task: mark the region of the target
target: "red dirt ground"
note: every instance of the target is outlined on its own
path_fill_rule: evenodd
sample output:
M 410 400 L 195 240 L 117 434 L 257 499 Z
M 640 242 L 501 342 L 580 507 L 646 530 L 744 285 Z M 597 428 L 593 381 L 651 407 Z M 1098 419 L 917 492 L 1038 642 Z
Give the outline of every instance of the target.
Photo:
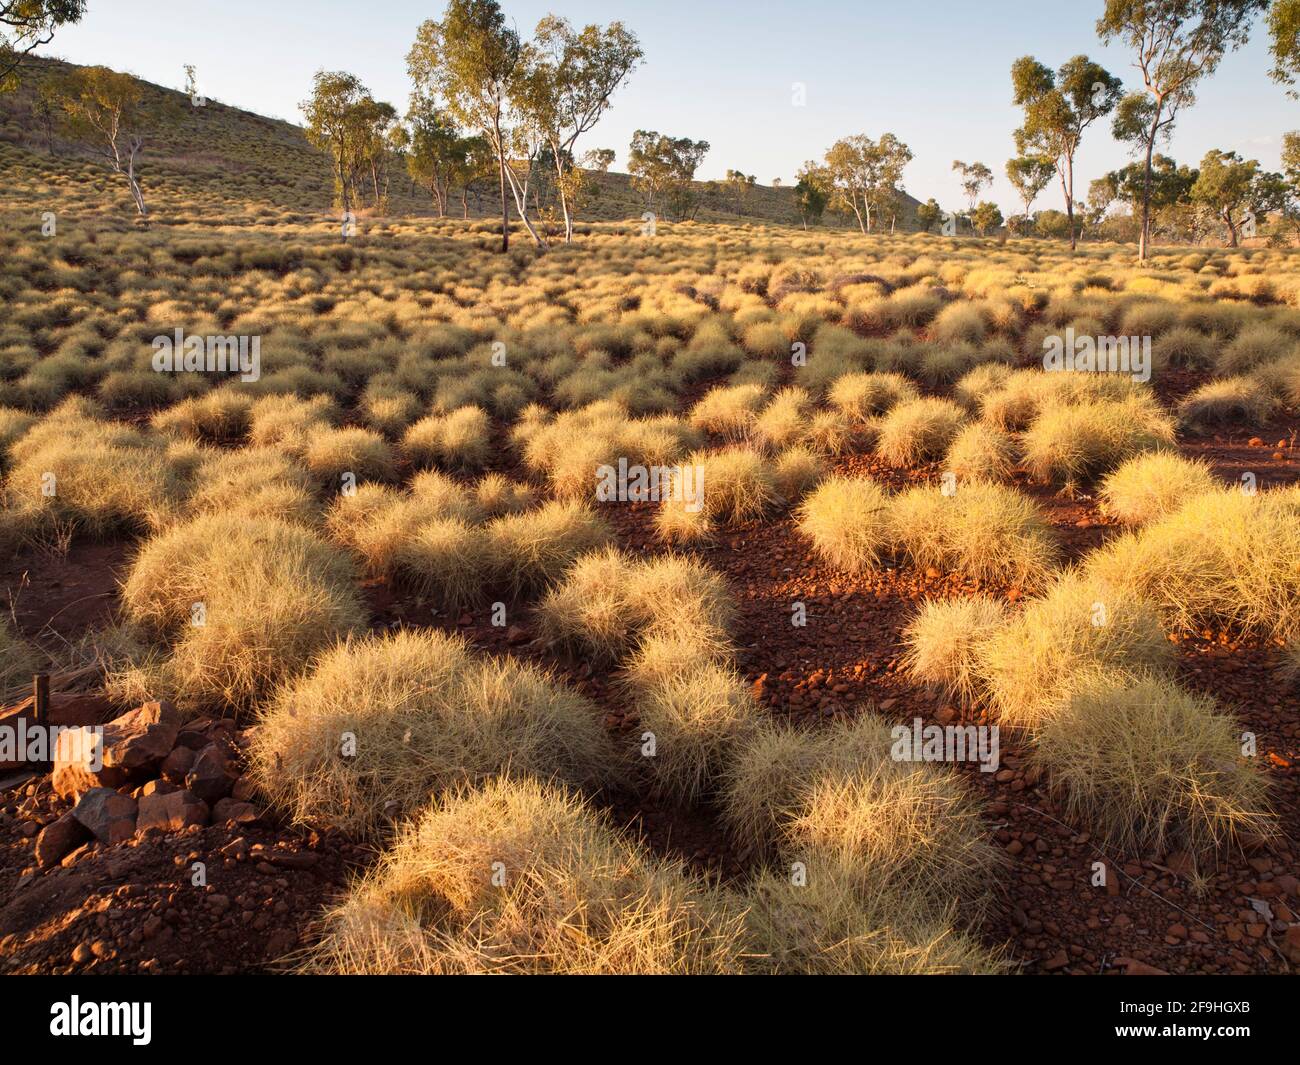
M 989 830 L 1010 859 L 995 889 L 996 906 L 980 932 L 989 943 L 1006 943 L 1027 972 L 1285 973 L 1292 970 L 1264 913 L 1284 922 L 1300 922 L 1300 692 L 1283 684 L 1278 648 L 1206 633 L 1179 644 L 1182 681 L 1231 707 L 1256 735 L 1280 820 L 1281 834 L 1194 876 L 1186 855 L 1109 854 L 1084 832 L 1063 822 L 1045 781 L 1026 768 L 1025 753 L 1003 741 L 1001 771 L 986 775 L 969 766 L 970 783 L 985 796 Z M 311 942 L 319 913 L 374 853 L 343 838 L 275 825 L 212 826 L 112 847 L 91 846 L 47 873 L 31 870 L 34 832 L 70 805 L 52 796 L 48 777 L 13 773 L 0 782 L 0 972 L 261 972 Z M 920 599 L 984 591 L 1018 597 L 1018 589 L 982 586 L 958 575 L 893 566 L 855 578 L 830 570 L 815 559 L 786 516 L 728 531 L 702 555 L 727 576 L 738 603 L 739 666 L 774 715 L 804 724 L 855 714 L 867 704 L 896 721 L 957 722 L 962 713 L 899 672 L 900 632 Z M 0 567 L 0 607 L 13 613 L 22 632 L 50 650 L 111 618 L 129 543 L 77 543 L 64 558 L 29 551 Z M 601 705 L 607 726 L 633 741 L 636 724 L 621 701 L 615 677 L 556 655 L 532 640 L 529 605 L 510 610 L 510 627 L 492 628 L 487 612 L 442 616 L 381 582 L 366 582 L 376 629 L 430 624 L 462 632 L 483 650 L 512 654 L 549 666 Z M 652 798 L 610 797 L 614 819 L 642 834 L 652 847 L 729 878 L 745 873 L 753 859 L 729 847 L 709 808 L 679 811 Z M 1251 471 L 1263 489 L 1293 482 L 1300 474 L 1295 420 L 1185 439 L 1184 452 L 1208 459 L 1227 483 Z M 1064 500 L 1048 489 L 1022 482 L 1054 526 L 1067 559 L 1099 546 L 1113 530 L 1086 495 Z M 660 550 L 650 530 L 650 506 L 632 503 L 611 513 L 622 546 L 639 551 Z M 896 471 L 867 456 L 850 456 L 840 468 L 869 473 L 895 487 L 937 477 L 937 470 Z M 806 603 L 807 627 L 789 624 L 794 601 Z M 1093 864 L 1108 865 L 1108 887 L 1092 887 Z M 190 886 L 195 861 L 206 863 L 207 887 Z

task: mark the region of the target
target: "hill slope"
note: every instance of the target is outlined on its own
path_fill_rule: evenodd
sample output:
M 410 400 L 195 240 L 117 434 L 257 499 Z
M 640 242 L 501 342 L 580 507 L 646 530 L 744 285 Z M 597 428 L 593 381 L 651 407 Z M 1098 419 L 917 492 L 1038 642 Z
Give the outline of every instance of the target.
M 139 79 L 143 92 L 143 108 L 152 116 L 140 166 L 141 181 L 151 213 L 220 217 L 221 222 L 302 221 L 332 210 L 333 185 L 328 160 L 308 143 L 302 127 L 211 100 L 196 108 L 184 93 Z M 34 57 L 25 64 L 19 90 L 0 96 L 0 160 L 8 177 L 0 197 L 56 198 L 65 208 L 70 197 L 78 210 L 131 212 L 128 190 L 86 146 L 69 141 L 39 112 L 36 88 L 70 66 L 58 60 Z M 738 211 L 729 193 L 705 182 L 696 182 L 700 220 L 798 225 L 791 189 L 753 186 Z M 639 217 L 646 207 L 625 173 L 590 173 L 595 188 L 581 217 L 587 221 L 612 221 Z M 411 182 L 398 163 L 391 179 L 389 214 L 399 216 L 434 214 L 427 194 Z M 470 216 L 492 216 L 498 208 L 489 195 L 469 199 Z M 899 227 L 914 228 L 916 200 L 907 195 Z M 826 216 L 829 226 L 847 226 L 850 220 Z

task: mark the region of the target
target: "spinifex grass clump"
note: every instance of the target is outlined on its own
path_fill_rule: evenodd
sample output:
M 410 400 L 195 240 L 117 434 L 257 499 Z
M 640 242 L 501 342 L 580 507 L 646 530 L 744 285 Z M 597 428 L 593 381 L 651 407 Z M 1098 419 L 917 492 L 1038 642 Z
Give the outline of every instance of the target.
M 922 973 L 999 971 L 1002 960 L 954 927 L 957 909 L 979 913 L 998 862 L 997 853 L 987 841 L 978 806 L 952 771 L 895 759 L 887 724 L 870 714 L 816 733 L 768 725 L 754 733 L 732 759 L 722 797 L 723 819 L 739 843 L 766 856 L 772 864 L 752 879 L 745 894 L 747 926 L 756 952 L 754 970 L 783 973 Z
M 900 494 L 891 501 L 888 517 L 890 535 L 897 553 L 922 568 L 935 567 L 984 580 L 1003 581 L 1013 585 L 1033 587 L 1042 584 L 1050 574 L 1057 552 L 1047 525 L 1032 500 L 1014 488 L 976 481 L 952 484 L 946 493 L 937 487 L 919 487 Z
M 159 529 L 177 517 L 187 486 L 182 472 L 170 462 L 163 441 L 119 423 L 102 419 L 98 410 L 86 400 L 69 400 L 31 427 L 9 447 L 10 468 L 6 481 L 11 507 L 25 515 L 28 526 L 39 531 L 65 522 L 98 537 L 122 530 L 136 532 Z
M 943 461 L 945 472 L 952 473 L 958 482 L 985 481 L 1003 481 L 1010 477 L 1016 467 L 1018 454 L 1016 441 L 1010 434 L 984 423 L 977 423 L 968 426 L 959 433 L 948 450 Z
M 903 402 L 894 407 L 881 419 L 876 446 L 877 452 L 884 461 L 895 466 L 911 466 L 938 458 L 946 451 L 961 429 L 966 416 L 960 407 L 950 401 L 932 398 L 923 398 Z
M 1141 529 L 1113 540 L 1088 557 L 1087 573 L 1132 597 L 1145 597 L 1160 608 L 1172 629 L 1195 632 L 1208 625 L 1281 637 L 1300 631 L 1300 488 L 1248 491 L 1232 488 L 1192 497 L 1175 510 Z
M 997 863 L 996 853 L 986 840 L 978 804 L 953 772 L 929 764 L 896 759 L 890 725 L 869 712 L 850 722 L 811 732 L 768 724 L 749 737 L 732 758 L 725 777 L 721 801 L 723 821 L 740 844 L 762 851 L 774 849 L 793 858 L 808 850 L 859 864 L 881 886 L 890 886 L 935 903 L 942 909 L 960 897 L 972 902 L 988 888 L 987 876 Z
M 713 388 L 692 407 L 690 415 L 691 424 L 704 431 L 730 440 L 740 440 L 746 438 L 750 433 L 767 397 L 765 389 L 756 383 Z
M 620 762 L 593 703 L 543 672 L 509 658 L 499 659 L 473 653 L 461 639 L 428 630 L 354 640 L 322 654 L 308 672 L 285 685 L 265 710 L 249 757 L 257 780 L 270 799 L 298 822 L 334 825 L 362 835 L 375 835 L 390 819 L 415 810 L 428 799 L 465 782 L 478 782 L 505 772 L 560 778 L 578 785 L 601 785 L 618 779 Z
M 467 406 L 446 414 L 433 414 L 414 423 L 403 434 L 400 451 L 414 463 L 421 466 L 437 465 L 450 469 L 481 469 L 489 460 L 491 452 L 490 434 L 491 422 L 487 412 L 477 407 Z
M 616 832 L 607 819 L 575 794 L 531 780 L 500 779 L 433 804 L 404 829 L 379 862 L 326 917 L 324 937 L 305 963 L 310 972 L 361 974 L 720 974 L 740 971 L 747 952 L 740 910 L 728 897 L 678 864 L 651 856 L 644 847 Z
M 828 393 L 829 402 L 844 414 L 855 428 L 865 426 L 900 403 L 912 401 L 919 397 L 916 386 L 900 373 L 854 373 L 844 375 L 835 380 Z
M 888 548 L 890 499 L 875 482 L 864 478 L 853 478 L 836 475 L 825 480 L 805 498 L 798 511 L 799 532 L 808 539 L 819 556 L 833 566 L 856 574 L 873 567 Z
M 639 750 L 659 792 L 684 805 L 715 791 L 720 778 L 741 747 L 761 725 L 765 717 L 744 680 L 719 654 L 711 658 L 715 643 L 690 632 L 668 633 L 651 632 L 641 641 L 624 674 L 628 697 L 642 729 Z
M 1097 667 L 1165 673 L 1171 669 L 1173 652 L 1154 604 L 1113 585 L 1066 573 L 1040 597 L 1030 600 L 1008 623 L 978 642 L 976 676 L 991 694 L 995 711 L 1003 724 L 1034 730 L 1070 683 L 1072 675 Z
M 986 641 L 1006 625 L 1009 617 L 1008 610 L 1003 601 L 979 597 L 943 601 L 927 600 L 902 634 L 907 650 L 905 659 L 909 673 L 920 681 L 936 686 L 970 704 L 985 694 L 982 672 L 982 648 Z
M 711 646 L 710 654 L 726 655 L 735 608 L 723 577 L 703 563 L 687 556 L 668 555 L 642 560 L 612 547 L 583 555 L 538 605 L 537 620 L 541 636 L 607 663 L 619 660 L 630 651 L 639 637 L 649 634 L 664 636 L 685 635 Z
M 0 617 L 0 699 L 25 686 L 29 687 L 39 661 L 36 649 L 18 634 L 7 618 Z
M 1141 396 L 1118 401 L 1106 400 L 1078 403 L 1050 402 L 1033 420 L 1021 441 L 1025 468 L 1039 481 L 1076 485 L 1088 482 L 1137 454 L 1170 447 L 1174 441 L 1174 425 L 1149 397 Z
M 748 885 L 742 899 L 750 949 L 754 952 L 748 968 L 753 972 L 789 975 L 994 975 L 1008 972 L 1010 964 L 1000 951 L 984 946 L 976 936 L 955 926 L 950 915 L 895 891 L 883 890 L 863 881 L 861 865 L 817 852 L 805 855 L 806 882 L 795 883 L 787 869 L 762 870 Z
M 610 527 L 599 514 L 581 503 L 549 502 L 537 509 L 498 517 L 486 526 L 487 552 L 492 578 L 516 594 L 538 591 L 559 580 L 571 564 L 584 553 L 605 545 L 611 538 Z
M 657 533 L 668 543 L 695 543 L 709 539 L 718 528 L 741 523 L 763 517 L 782 501 L 777 492 L 774 467 L 762 454 L 753 448 L 736 446 L 716 451 L 693 453 L 683 461 L 681 469 L 671 475 L 663 492 L 656 521 Z
M 199 463 L 192 477 L 193 487 L 185 503 L 186 516 L 239 513 L 250 517 L 271 517 L 313 528 L 319 521 L 320 506 L 311 477 L 292 457 L 273 447 L 248 447 L 235 450 L 201 450 Z
M 143 544 L 121 589 L 126 617 L 165 646 L 164 656 L 119 679 L 124 691 L 136 696 L 166 695 L 187 708 L 245 708 L 307 662 L 313 654 L 365 626 L 366 614 L 356 588 L 356 573 L 345 553 L 300 526 L 277 519 L 213 514 L 179 524 Z
M 1034 757 L 1046 767 L 1052 787 L 1061 794 L 1068 812 L 1128 854 L 1163 853 L 1180 848 L 1198 856 L 1247 837 L 1258 837 L 1271 831 L 1266 782 L 1257 765 L 1243 755 L 1241 725 L 1217 709 L 1212 699 L 1182 690 L 1166 676 L 1101 669 L 1076 676 L 1040 728 Z
M 1101 485 L 1100 496 L 1103 510 L 1128 525 L 1142 525 L 1166 515 L 1194 497 L 1213 490 L 1216 482 L 1210 469 L 1206 464 L 1185 459 L 1173 453 L 1157 452 L 1139 456 L 1129 460 L 1109 475 Z
M 1178 408 L 1180 416 L 1187 425 L 1203 430 L 1231 424 L 1254 425 L 1264 421 L 1276 405 L 1274 398 L 1260 381 L 1247 376 L 1235 376 L 1208 381 L 1198 387 L 1181 401 Z

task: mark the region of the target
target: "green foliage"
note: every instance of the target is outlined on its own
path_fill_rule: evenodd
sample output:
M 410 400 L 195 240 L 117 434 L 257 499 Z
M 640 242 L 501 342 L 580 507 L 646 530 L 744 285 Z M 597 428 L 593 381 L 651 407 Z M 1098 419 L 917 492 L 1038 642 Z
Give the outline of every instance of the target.
M 710 148 L 709 142 L 665 136 L 656 131 L 636 130 L 629 148 L 628 169 L 634 188 L 645 194 L 647 206 L 653 206 L 657 195 L 663 200 L 670 211 L 680 219 L 688 216 L 697 201 L 691 187 L 695 172 Z
M 13 89 L 17 83 L 17 71 L 24 57 L 53 39 L 56 30 L 62 26 L 79 22 L 86 9 L 86 0 L 0 0 L 0 92 Z

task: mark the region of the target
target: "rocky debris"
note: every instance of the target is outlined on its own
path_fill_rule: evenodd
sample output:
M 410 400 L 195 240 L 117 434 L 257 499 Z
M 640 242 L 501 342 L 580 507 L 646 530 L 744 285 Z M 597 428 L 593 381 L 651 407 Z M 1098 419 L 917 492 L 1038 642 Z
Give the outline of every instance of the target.
M 121 842 L 133 836 L 136 832 L 138 806 L 135 799 L 109 788 L 98 787 L 90 789 L 83 794 L 72 812 L 73 817 L 103 843 L 113 844 Z
M 165 792 L 155 791 L 140 798 L 137 831 L 142 834 L 152 831 L 168 833 L 180 831 L 194 825 L 203 826 L 209 822 L 209 808 L 207 803 L 188 790 L 173 789 Z
M 118 788 L 169 756 L 180 728 L 179 714 L 169 703 L 155 701 L 144 704 L 115 718 L 102 726 L 84 726 L 61 733 L 55 746 L 53 782 L 56 793 L 64 797 L 75 797 L 94 787 Z
M 34 852 L 38 867 L 45 868 L 59 863 L 86 840 L 90 835 L 89 830 L 70 811 L 44 827 L 36 838 Z
M 63 728 L 97 724 L 112 715 L 112 707 L 102 696 L 81 694 L 57 694 L 50 697 L 46 724 Z M 0 710 L 0 727 L 8 727 L 18 732 L 23 725 L 30 729 L 35 723 L 35 696 L 30 696 L 13 705 Z M 15 760 L 0 761 L 0 775 L 21 768 L 27 763 Z M 52 752 L 46 755 L 52 759 Z
M 1170 975 L 1166 971 L 1150 965 L 1137 959 L 1126 957 L 1115 958 L 1115 966 L 1123 966 L 1126 975 L 1133 976 L 1153 976 Z
M 165 795 L 182 790 L 177 785 L 162 779 L 156 779 L 148 782 L 135 789 L 132 793 L 133 797 L 139 800 L 147 796 Z
M 214 823 L 221 824 L 229 823 L 242 824 L 248 824 L 258 820 L 259 814 L 253 804 L 228 797 L 218 800 L 212 808 L 212 819 Z
M 103 755 L 105 767 L 124 769 L 129 773 L 140 770 L 160 762 L 170 754 L 175 744 L 181 723 L 179 713 L 170 703 L 155 701 L 143 704 L 108 723 L 104 728 Z
M 165 780 L 177 785 L 183 784 L 186 776 L 193 765 L 196 755 L 195 749 L 184 746 L 176 746 L 163 761 L 160 769 L 161 775 Z
M 238 774 L 227 753 L 220 744 L 210 743 L 199 751 L 191 769 L 185 778 L 185 786 L 197 796 L 210 804 L 229 795 L 234 786 Z
M 55 792 L 62 797 L 75 799 L 82 794 L 98 787 L 118 787 L 126 782 L 127 774 L 119 768 L 108 768 L 103 765 L 101 750 L 102 737 L 91 725 L 62 732 L 58 737 L 54 752 L 52 781 Z
M 1300 965 L 1300 924 L 1293 924 L 1285 930 L 1280 948 L 1282 952 L 1293 965 Z

